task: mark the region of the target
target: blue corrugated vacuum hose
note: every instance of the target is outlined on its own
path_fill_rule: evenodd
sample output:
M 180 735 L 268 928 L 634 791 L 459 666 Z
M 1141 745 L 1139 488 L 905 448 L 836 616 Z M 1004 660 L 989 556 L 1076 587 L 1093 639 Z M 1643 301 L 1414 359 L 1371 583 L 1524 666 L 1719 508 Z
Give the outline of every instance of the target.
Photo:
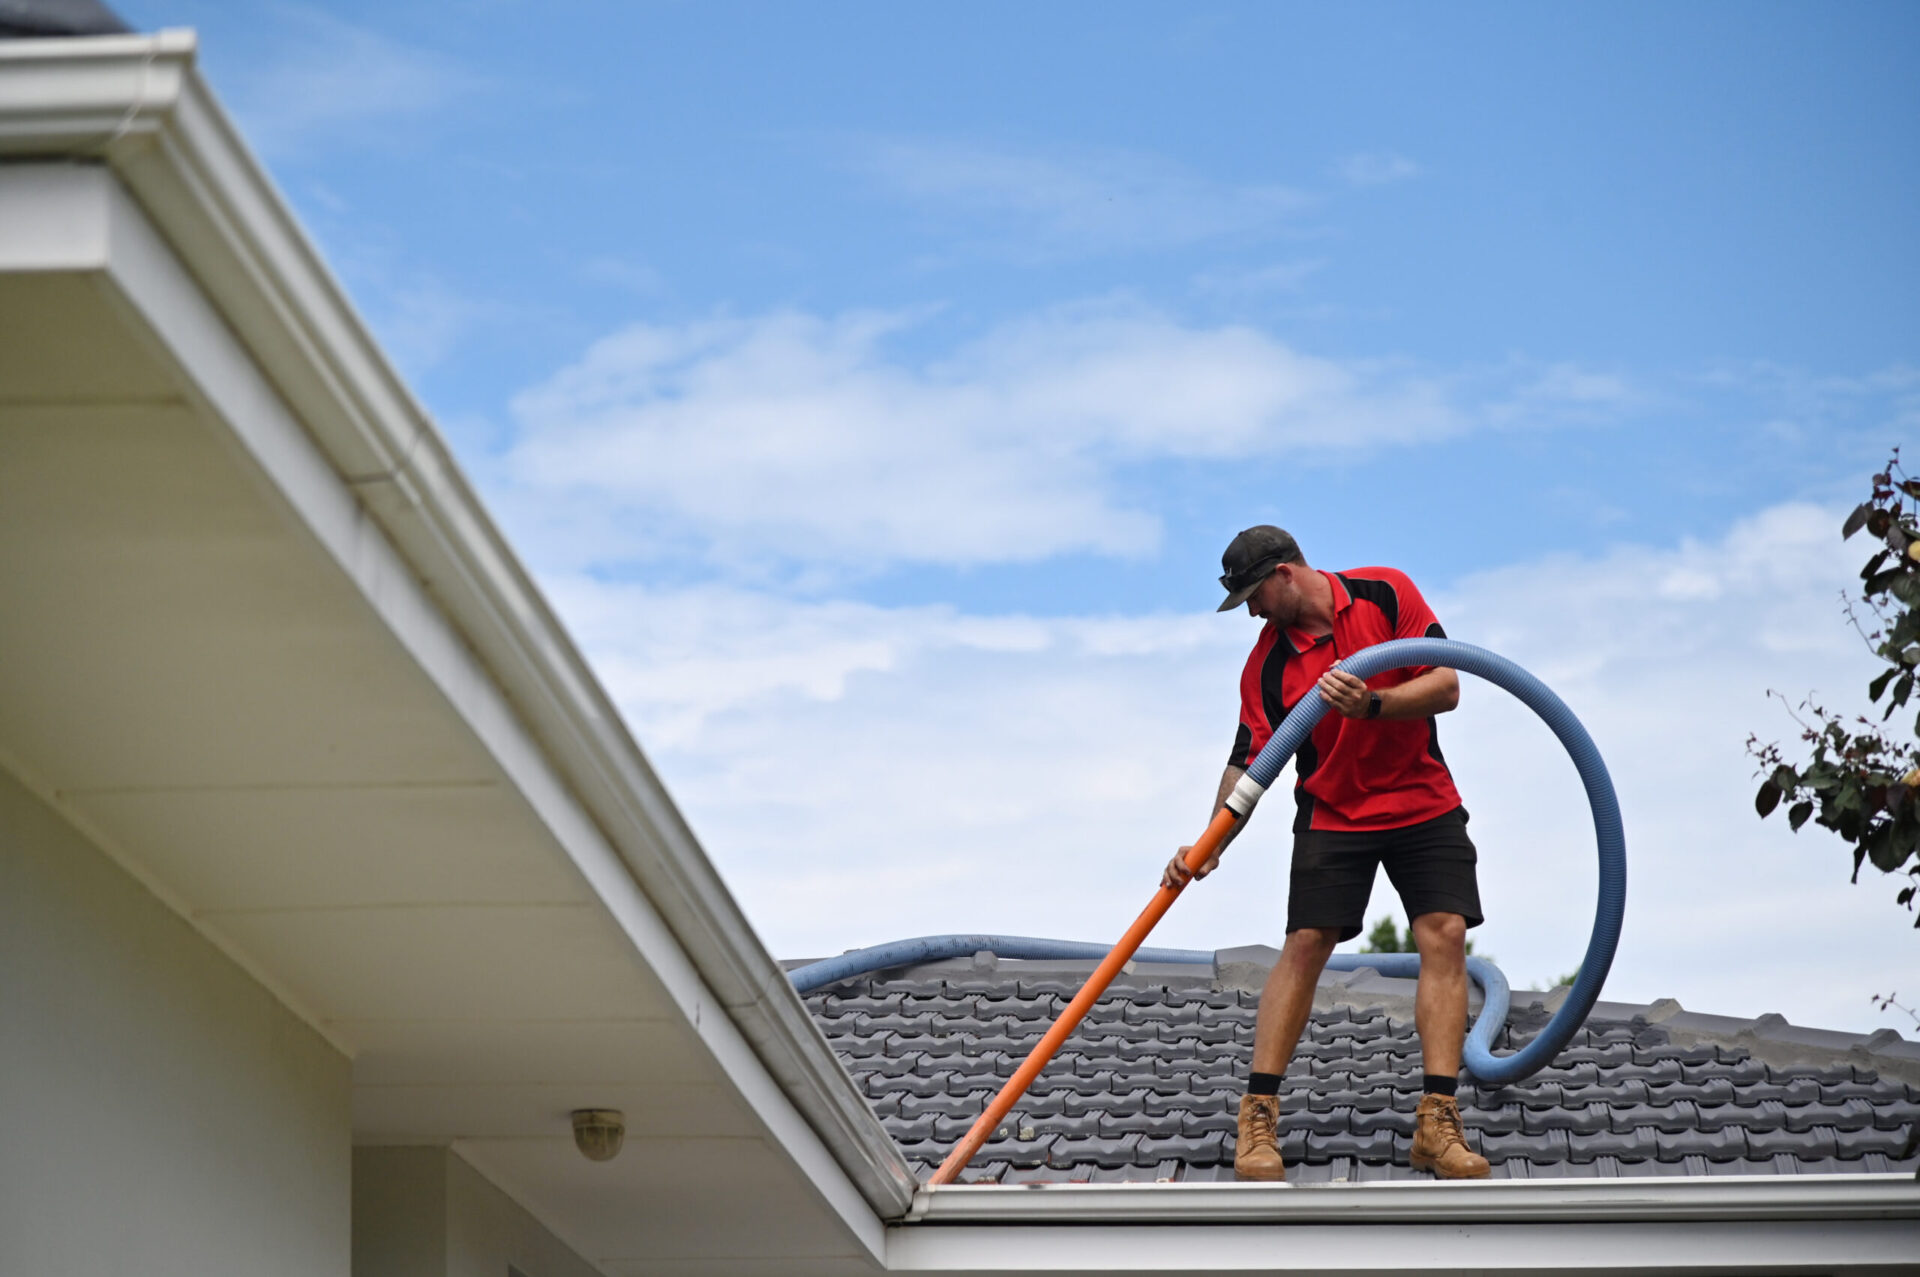
M 1546 1027 L 1523 1049 L 1507 1058 L 1492 1055 L 1492 1042 L 1504 1023 L 1507 1002 L 1504 978 L 1500 978 L 1497 1008 L 1494 987 L 1483 982 L 1486 999 L 1465 1045 L 1464 1067 L 1478 1080 L 1495 1085 L 1525 1078 L 1549 1063 L 1584 1021 L 1598 997 L 1616 950 L 1624 913 L 1626 870 L 1623 828 L 1614 788 L 1598 749 L 1574 714 L 1550 689 L 1518 665 L 1483 648 L 1444 638 L 1392 640 L 1360 651 L 1335 666 L 1364 679 L 1405 666 L 1442 666 L 1476 675 L 1512 693 L 1543 720 L 1565 747 L 1585 787 L 1594 823 L 1599 859 L 1599 891 L 1593 931 L 1572 990 Z M 1227 804 L 1244 819 L 1326 712 L 1326 704 L 1316 691 L 1300 699 L 1254 761 Z M 1378 963 L 1382 955 L 1364 955 L 1365 965 L 1378 965 L 1383 975 L 1417 975 L 1418 955 L 1400 955 L 1396 971 Z
M 854 977 L 892 969 L 987 952 L 1008 960 L 1097 960 L 1106 956 L 1111 946 L 1087 942 L 990 934 L 949 934 L 910 938 L 855 950 L 793 968 L 787 973 L 797 992 L 804 995 Z M 1510 998 L 1508 981 L 1492 962 L 1476 957 L 1467 958 L 1468 975 L 1484 994 L 1481 1020 L 1489 1024 L 1488 1037 L 1504 1022 Z M 1329 970 L 1373 969 L 1392 978 L 1418 977 L 1417 954 L 1333 954 L 1326 965 Z M 1216 959 L 1214 951 L 1143 947 L 1135 952 L 1134 962 L 1209 965 Z

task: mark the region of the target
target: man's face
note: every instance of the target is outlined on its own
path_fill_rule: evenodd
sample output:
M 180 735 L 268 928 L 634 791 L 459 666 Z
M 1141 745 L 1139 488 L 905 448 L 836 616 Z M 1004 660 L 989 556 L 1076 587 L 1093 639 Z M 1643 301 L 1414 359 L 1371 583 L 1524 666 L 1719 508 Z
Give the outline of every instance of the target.
M 1293 565 L 1279 564 L 1246 601 L 1249 614 L 1254 617 L 1274 621 L 1285 628 L 1296 624 L 1300 616 L 1303 604 L 1298 588 L 1292 578 Z

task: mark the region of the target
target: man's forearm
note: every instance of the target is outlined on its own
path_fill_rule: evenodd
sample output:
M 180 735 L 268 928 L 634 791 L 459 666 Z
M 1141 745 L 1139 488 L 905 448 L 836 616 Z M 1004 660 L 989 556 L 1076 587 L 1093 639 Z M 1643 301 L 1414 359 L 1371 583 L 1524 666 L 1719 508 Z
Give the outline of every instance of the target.
M 1436 667 L 1417 677 L 1397 686 L 1379 690 L 1383 702 L 1378 718 L 1392 720 L 1420 719 L 1451 711 L 1457 706 L 1459 695 L 1458 674 L 1451 669 Z
M 1246 769 L 1235 765 L 1229 764 L 1224 771 L 1213 808 L 1208 815 L 1210 820 L 1225 804 L 1227 799 L 1240 779 L 1245 775 Z M 1223 839 L 1220 845 L 1223 850 L 1238 834 L 1245 821 L 1235 823 Z

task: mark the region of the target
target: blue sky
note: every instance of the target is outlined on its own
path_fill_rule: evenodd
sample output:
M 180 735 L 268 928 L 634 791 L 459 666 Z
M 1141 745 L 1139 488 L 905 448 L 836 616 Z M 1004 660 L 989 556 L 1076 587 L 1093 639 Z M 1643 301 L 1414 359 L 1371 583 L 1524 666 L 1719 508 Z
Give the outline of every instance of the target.
M 1865 1001 L 1920 969 L 1882 881 L 1846 886 L 1842 851 L 1754 821 L 1742 739 L 1787 725 L 1766 689 L 1850 695 L 1864 666 L 1836 611 L 1854 557 L 1831 533 L 1867 473 L 1920 422 L 1920 14 L 1905 5 L 888 5 L 141 3 L 119 6 L 136 27 L 197 26 L 206 73 L 584 645 L 773 949 L 798 955 L 933 930 L 1117 932 L 1168 846 L 1201 817 L 1232 730 L 1234 673 L 1253 628 L 1212 614 L 1219 549 L 1242 525 L 1281 522 L 1323 567 L 1388 562 L 1415 574 L 1453 632 L 1530 662 L 1569 696 L 1621 773 L 1638 874 L 1616 993 L 1845 1028 L 1887 1024 Z M 1585 846 L 1577 795 L 1532 734 L 1484 693 L 1447 726 L 1502 906 L 1482 942 L 1522 981 L 1570 968 Z M 1270 938 L 1283 822 L 1235 889 L 1181 904 L 1162 939 L 1210 946 Z M 1814 948 L 1771 975 L 1715 973 L 1715 955 L 1798 907 Z M 1062 820 L 1061 791 L 1103 796 Z M 944 777 L 940 801 L 913 799 L 929 770 Z

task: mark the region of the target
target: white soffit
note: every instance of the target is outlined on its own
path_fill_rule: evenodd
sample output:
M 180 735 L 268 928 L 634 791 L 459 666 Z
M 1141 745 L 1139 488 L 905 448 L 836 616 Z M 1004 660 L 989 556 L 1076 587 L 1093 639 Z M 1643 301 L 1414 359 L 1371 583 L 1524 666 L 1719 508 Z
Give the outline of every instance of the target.
M 189 35 L 0 43 L 0 194 L 0 588 L 0 749 L 17 771 L 344 1048 L 354 1051 L 361 1138 L 458 1140 L 468 1156 L 592 1255 L 670 1257 L 676 1227 L 692 1263 L 771 1244 L 824 1261 L 880 1253 L 879 1215 L 905 1211 L 912 1177 L 714 873 L 581 661 L 192 70 Z M 603 1188 L 646 1174 L 645 1140 L 692 1171 L 672 1192 L 639 1181 L 617 1210 L 549 1163 L 556 1148 L 578 1161 L 554 1116 L 586 1103 L 626 1107 L 635 1124 L 628 1154 L 601 1170 Z M 758 1185 L 762 1226 L 754 1237 L 701 1211 L 742 1177 Z M 683 1145 L 731 1140 L 723 1157 Z

